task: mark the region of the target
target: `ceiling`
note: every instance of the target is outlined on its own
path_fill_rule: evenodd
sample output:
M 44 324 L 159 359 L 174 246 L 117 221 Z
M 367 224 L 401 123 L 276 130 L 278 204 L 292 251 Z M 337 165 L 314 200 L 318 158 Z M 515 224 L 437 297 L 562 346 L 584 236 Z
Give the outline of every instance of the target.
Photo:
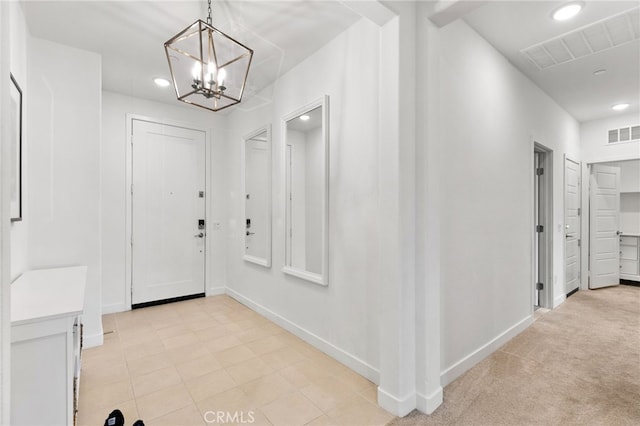
M 552 10 L 567 1 L 489 1 L 464 16 L 464 20 L 508 59 L 515 66 L 553 98 L 580 122 L 619 114 L 609 108 L 620 101 L 633 105 L 625 112 L 640 112 L 640 39 L 541 70 L 521 52 L 525 49 L 638 6 L 637 1 L 586 1 L 583 11 L 571 21 L 556 22 L 550 17 Z M 207 5 L 205 1 L 41 1 L 23 0 L 21 3 L 31 35 L 70 46 L 99 53 L 102 57 L 103 88 L 110 91 L 177 105 L 173 88 L 159 88 L 151 81 L 155 77 L 170 77 L 163 46 L 164 42 L 195 21 L 206 17 Z M 243 102 L 234 108 L 250 109 L 270 101 L 272 93 L 268 91 L 259 92 L 289 70 L 358 20 L 360 16 L 337 0 L 304 1 L 236 0 L 213 0 L 213 24 L 255 51 Z M 608 70 L 604 75 L 595 76 L 593 72 L 600 69 Z
M 173 87 L 159 88 L 152 82 L 155 77 L 170 77 L 163 43 L 198 19 L 206 20 L 207 12 L 207 1 L 30 1 L 21 2 L 30 33 L 34 36 L 81 49 L 99 53 L 102 57 L 103 89 L 132 96 L 178 105 Z M 337 1 L 306 1 L 302 2 L 257 0 L 251 1 L 213 0 L 213 25 L 255 51 L 243 100 L 236 108 L 249 109 L 269 101 L 270 93 L 257 93 L 354 23 L 361 17 Z
M 523 54 L 523 50 L 588 26 L 634 8 L 640 7 L 640 2 L 636 1 L 585 1 L 583 9 L 574 19 L 562 22 L 553 21 L 551 13 L 568 1 L 510 1 L 488 2 L 465 16 L 464 20 L 498 50 L 515 66 L 578 120 L 582 122 L 622 113 L 611 110 L 612 105 L 624 102 L 632 105 L 623 113 L 640 112 L 640 38 L 616 46 L 541 69 Z M 631 24 L 635 22 L 636 29 L 640 16 L 624 17 L 627 32 L 631 30 Z M 608 72 L 595 76 L 593 72 L 603 69 Z

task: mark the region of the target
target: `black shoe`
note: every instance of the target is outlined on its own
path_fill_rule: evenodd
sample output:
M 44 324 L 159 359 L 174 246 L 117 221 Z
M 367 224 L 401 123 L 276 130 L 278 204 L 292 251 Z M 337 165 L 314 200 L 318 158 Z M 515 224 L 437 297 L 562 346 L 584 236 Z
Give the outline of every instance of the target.
M 124 426 L 124 417 L 121 411 L 117 409 L 111 412 L 108 417 L 105 421 L 104 426 Z
M 140 420 L 138 420 L 131 426 L 145 426 L 143 421 L 139 419 Z

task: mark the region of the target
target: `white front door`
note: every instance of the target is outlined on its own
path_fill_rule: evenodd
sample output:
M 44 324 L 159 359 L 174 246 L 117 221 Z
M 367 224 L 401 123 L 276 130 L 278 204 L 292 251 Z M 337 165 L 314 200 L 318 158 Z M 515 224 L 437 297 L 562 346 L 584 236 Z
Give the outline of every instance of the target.
M 620 284 L 619 226 L 620 198 L 620 168 L 595 164 L 591 168 L 590 184 L 590 288 L 593 289 Z
M 565 229 L 565 294 L 570 293 L 578 288 L 580 283 L 580 259 L 581 255 L 580 246 L 581 233 L 580 208 L 580 164 L 565 157 L 565 188 L 564 207 Z
M 199 229 L 199 222 L 205 220 L 205 133 L 201 131 L 134 119 L 132 135 L 132 305 L 204 293 L 205 289 L 205 229 Z

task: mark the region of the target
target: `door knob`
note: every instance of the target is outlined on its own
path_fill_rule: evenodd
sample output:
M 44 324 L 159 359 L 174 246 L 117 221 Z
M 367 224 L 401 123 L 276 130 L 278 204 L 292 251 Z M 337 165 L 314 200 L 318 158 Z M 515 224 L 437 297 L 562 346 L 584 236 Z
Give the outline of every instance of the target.
M 204 233 L 201 232 L 201 233 L 194 235 L 194 237 L 198 238 L 202 238 L 204 237 Z

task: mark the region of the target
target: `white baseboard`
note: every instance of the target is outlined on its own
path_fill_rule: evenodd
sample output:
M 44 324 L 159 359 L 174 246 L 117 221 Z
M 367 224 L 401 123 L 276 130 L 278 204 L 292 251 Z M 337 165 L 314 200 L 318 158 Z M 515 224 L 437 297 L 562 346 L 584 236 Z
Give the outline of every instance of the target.
M 123 312 L 130 310 L 130 306 L 129 308 L 125 303 L 115 303 L 117 304 L 103 305 L 102 308 L 102 315 Z
M 378 403 L 383 409 L 399 417 L 404 417 L 416 408 L 416 392 L 412 393 L 402 398 L 395 397 L 380 387 L 377 388 Z
M 104 305 L 102 307 L 102 315 L 123 312 L 131 310 L 130 306 L 127 306 L 126 303 L 114 303 L 116 304 Z M 206 290 L 205 294 L 208 298 L 208 296 L 212 296 L 225 294 L 225 287 L 211 287 Z
M 553 307 L 554 309 L 563 303 L 566 299 L 566 293 L 555 298 L 554 299 Z
M 487 343 L 470 354 L 446 369 L 441 374 L 441 385 L 446 386 L 458 377 L 491 354 L 509 340 L 517 335 L 533 323 L 533 316 L 529 315 Z
M 417 392 L 416 399 L 416 408 L 420 411 L 426 414 L 431 414 L 442 404 L 443 400 L 443 389 L 441 386 L 428 396 Z
M 100 346 L 103 344 L 103 336 L 102 332 L 97 334 L 89 335 L 84 335 L 83 338 L 83 348 L 90 348 Z
M 352 355 L 311 332 L 303 328 L 265 307 L 259 304 L 230 288 L 226 288 L 226 294 L 272 321 L 278 325 L 350 368 L 374 383 L 379 383 L 379 370 L 360 359 Z
M 211 296 L 222 295 L 226 293 L 226 288 L 224 287 L 210 287 L 206 290 L 205 294 L 207 297 Z

